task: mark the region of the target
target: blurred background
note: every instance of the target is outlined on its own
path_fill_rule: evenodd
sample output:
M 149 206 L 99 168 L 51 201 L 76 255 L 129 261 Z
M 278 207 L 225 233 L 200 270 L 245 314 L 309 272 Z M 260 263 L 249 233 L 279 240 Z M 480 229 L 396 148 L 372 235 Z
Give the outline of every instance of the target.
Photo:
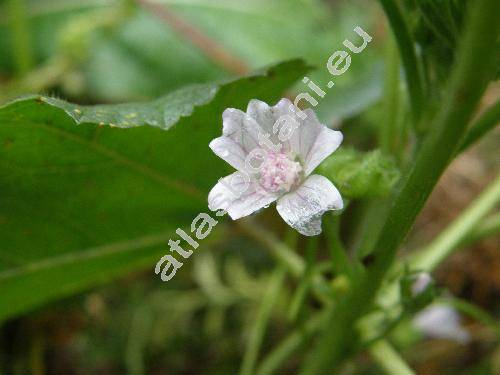
M 353 37 L 353 28 L 359 25 L 373 36 L 373 41 L 362 53 L 353 57 L 352 64 L 317 108 L 318 117 L 328 125 L 342 129 L 347 145 L 366 152 L 375 149 L 379 135 L 378 125 L 384 114 L 385 67 L 393 61 L 394 42 L 388 31 L 384 14 L 376 1 L 304 0 L 0 0 L 0 105 L 27 93 L 43 93 L 81 104 L 115 103 L 153 99 L 188 84 L 230 79 L 283 60 L 300 57 L 316 69 L 307 76 L 322 83 L 328 76 L 325 66 L 328 57 L 341 46 L 344 39 Z M 4 322 L 0 330 L 0 374 L 235 374 L 239 367 L 251 327 L 275 262 L 258 243 L 241 233 L 227 218 L 203 249 L 193 256 L 169 283 L 162 283 L 153 272 L 153 263 L 139 267 L 111 282 L 105 278 L 78 294 L 34 308 Z M 419 248 L 432 239 L 491 181 L 498 166 L 498 131 L 457 159 L 445 174 L 420 217 L 407 244 L 408 248 Z M 395 336 L 411 365 L 421 374 L 475 374 L 500 373 L 500 348 L 493 334 L 481 324 L 464 317 L 463 324 L 471 336 L 467 343 L 427 338 L 408 322 Z M 446 261 L 435 274 L 438 285 L 455 296 L 476 304 L 496 317 L 500 310 L 500 261 L 498 237 L 491 237 L 466 247 Z M 288 280 L 273 310 L 263 349 L 265 354 L 292 329 L 287 315 L 295 281 Z M 361 210 L 355 202 L 343 215 L 341 233 L 347 243 L 356 243 L 351 223 L 358 221 Z M 346 371 L 350 373 L 373 374 L 381 373 L 368 357 L 360 356 Z M 258 217 L 278 234 L 285 228 L 274 212 L 268 209 Z M 302 357 L 300 351 L 283 366 L 282 373 L 295 373 Z M 397 91 L 403 106 L 408 106 L 403 83 Z M 486 104 L 499 94 L 494 87 L 484 99 Z M 0 237 L 0 263 L 8 260 L 10 255 L 3 252 Z M 402 111 L 397 121 L 405 121 L 406 112 Z M 365 203 L 380 197 L 362 197 Z M 300 92 L 300 84 L 288 93 Z M 441 59 L 453 59 L 444 53 Z

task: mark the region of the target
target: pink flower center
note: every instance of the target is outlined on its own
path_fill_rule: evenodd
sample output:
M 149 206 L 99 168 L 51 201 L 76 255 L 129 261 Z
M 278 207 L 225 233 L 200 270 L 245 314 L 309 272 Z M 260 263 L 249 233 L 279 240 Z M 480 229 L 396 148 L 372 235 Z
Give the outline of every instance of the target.
M 299 182 L 301 175 L 302 168 L 299 162 L 292 160 L 287 154 L 279 152 L 268 152 L 266 159 L 263 162 L 260 168 L 260 185 L 266 190 L 272 192 L 281 192 L 285 193 L 291 190 L 291 188 Z

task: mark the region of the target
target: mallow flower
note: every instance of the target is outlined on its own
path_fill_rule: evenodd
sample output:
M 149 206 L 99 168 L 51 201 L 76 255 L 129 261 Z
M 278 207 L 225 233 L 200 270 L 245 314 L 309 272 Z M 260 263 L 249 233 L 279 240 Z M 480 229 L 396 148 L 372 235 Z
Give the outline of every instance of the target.
M 320 123 L 312 109 L 299 110 L 287 99 L 282 99 L 273 107 L 261 101 L 253 99 L 249 103 L 246 112 L 232 108 L 226 109 L 223 113 L 223 135 L 211 141 L 210 146 L 214 153 L 237 170 L 230 175 L 220 179 L 210 192 L 208 198 L 209 208 L 214 211 L 227 212 L 233 220 L 247 216 L 275 202 L 277 210 L 285 222 L 302 234 L 308 236 L 321 234 L 321 217 L 326 211 L 343 209 L 343 203 L 340 193 L 330 180 L 323 176 L 312 173 L 319 164 L 339 147 L 343 138 L 342 133 L 331 129 Z

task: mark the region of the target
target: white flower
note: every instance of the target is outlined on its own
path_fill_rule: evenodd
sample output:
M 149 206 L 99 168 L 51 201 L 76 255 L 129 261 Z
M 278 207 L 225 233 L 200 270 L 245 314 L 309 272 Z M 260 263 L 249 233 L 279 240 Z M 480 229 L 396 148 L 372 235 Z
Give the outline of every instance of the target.
M 223 135 L 210 143 L 210 148 L 220 157 L 236 169 L 236 172 L 219 180 L 209 194 L 208 200 L 210 210 L 226 210 L 233 220 L 249 215 L 277 200 L 277 211 L 288 224 L 304 235 L 310 236 L 321 234 L 321 217 L 327 210 L 338 210 L 343 208 L 343 202 L 339 192 L 327 178 L 319 175 L 311 175 L 314 169 L 327 157 L 339 147 L 343 137 L 341 132 L 332 130 L 319 122 L 312 110 L 299 111 L 288 99 L 281 99 L 273 108 L 261 101 L 253 99 L 248 105 L 246 113 L 236 109 L 226 109 L 223 114 Z
M 435 304 L 428 307 L 416 315 L 412 323 L 427 336 L 432 338 L 436 338 L 452 340 L 462 344 L 467 343 L 470 339 L 470 335 L 460 324 L 460 317 L 456 310 L 446 305 L 440 304 Z

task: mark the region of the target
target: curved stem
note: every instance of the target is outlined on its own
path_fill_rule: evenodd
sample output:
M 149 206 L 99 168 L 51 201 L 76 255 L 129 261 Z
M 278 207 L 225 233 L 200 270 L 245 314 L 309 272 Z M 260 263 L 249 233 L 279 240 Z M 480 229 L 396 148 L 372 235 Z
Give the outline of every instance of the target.
M 477 141 L 489 131 L 499 124 L 500 120 L 500 100 L 486 110 L 476 121 L 470 128 L 470 129 L 466 134 L 458 151 L 459 154 L 464 151 L 472 145 Z

